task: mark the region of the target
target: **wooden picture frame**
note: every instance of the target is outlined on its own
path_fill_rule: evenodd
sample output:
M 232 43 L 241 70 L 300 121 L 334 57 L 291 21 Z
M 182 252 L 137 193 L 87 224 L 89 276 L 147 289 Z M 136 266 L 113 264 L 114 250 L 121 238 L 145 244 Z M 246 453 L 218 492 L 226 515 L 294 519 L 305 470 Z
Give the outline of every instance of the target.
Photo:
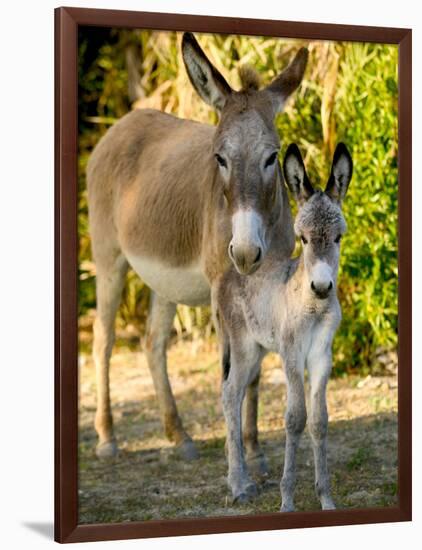
M 411 161 L 411 101 L 412 97 L 411 74 L 411 30 L 404 29 L 245 19 L 75 8 L 57 8 L 55 12 L 55 306 L 55 540 L 62 543 L 73 542 L 261 530 L 404 521 L 411 520 L 412 491 L 411 456 L 411 205 Z M 78 119 L 77 62 L 78 25 L 202 32 L 242 34 L 323 40 L 374 42 L 397 44 L 399 48 L 399 288 L 398 450 L 398 507 L 306 512 L 296 512 L 288 514 L 268 513 L 254 516 L 216 517 L 108 524 L 78 525 L 78 367 L 77 270 L 78 235 L 77 230 L 77 159 Z

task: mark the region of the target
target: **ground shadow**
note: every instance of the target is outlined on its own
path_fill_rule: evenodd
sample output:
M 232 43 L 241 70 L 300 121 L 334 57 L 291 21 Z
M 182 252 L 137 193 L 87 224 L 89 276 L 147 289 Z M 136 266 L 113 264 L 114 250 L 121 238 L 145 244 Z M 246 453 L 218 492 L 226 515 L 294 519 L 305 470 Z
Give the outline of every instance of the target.
M 23 522 L 22 525 L 30 530 L 34 531 L 39 534 L 45 538 L 52 540 L 54 539 L 54 527 L 53 523 L 45 522 Z

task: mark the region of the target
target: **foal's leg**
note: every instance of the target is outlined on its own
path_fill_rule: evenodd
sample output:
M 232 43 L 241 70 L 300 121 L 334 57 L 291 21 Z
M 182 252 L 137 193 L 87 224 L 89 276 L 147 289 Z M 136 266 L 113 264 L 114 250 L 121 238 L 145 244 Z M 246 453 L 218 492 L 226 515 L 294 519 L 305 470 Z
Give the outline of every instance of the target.
M 259 384 L 260 376 L 260 365 L 257 375 L 248 386 L 246 391 L 243 415 L 243 440 L 245 448 L 248 465 L 251 471 L 260 476 L 264 476 L 268 475 L 268 465 L 264 454 L 259 444 L 258 437 L 257 415 L 258 411 Z
M 310 414 L 309 429 L 312 439 L 315 468 L 315 488 L 317 496 L 321 503 L 322 509 L 326 510 L 335 508 L 330 491 L 330 482 L 327 463 L 327 439 L 328 417 L 326 402 L 326 388 L 331 368 L 331 353 L 325 353 L 321 354 L 314 354 L 308 360 L 308 366 L 310 377 Z
M 169 440 L 174 442 L 184 459 L 189 460 L 198 458 L 198 453 L 192 440 L 185 431 L 178 413 L 167 371 L 167 357 L 166 352 L 168 340 L 170 335 L 176 310 L 176 304 L 167 301 L 152 292 L 150 309 L 147 326 L 146 344 L 145 346 L 147 358 L 157 396 L 165 432 Z
M 117 445 L 113 433 L 113 423 L 110 402 L 109 369 L 110 360 L 115 334 L 115 317 L 119 305 L 127 271 L 128 265 L 124 257 L 119 255 L 106 267 L 97 261 L 96 289 L 97 309 L 94 327 L 93 353 L 96 370 L 97 400 L 97 407 L 95 419 L 95 426 L 99 439 L 96 449 L 97 456 L 101 458 L 114 456 L 117 452 Z
M 245 502 L 257 494 L 256 485 L 249 476 L 245 459 L 242 438 L 242 404 L 248 384 L 251 378 L 255 378 L 257 374 L 254 369 L 260 358 L 258 347 L 254 345 L 242 346 L 242 350 L 231 341 L 223 356 L 223 367 L 222 400 L 227 429 L 228 478 L 228 484 L 231 489 L 234 501 Z
M 285 362 L 285 366 L 287 385 L 287 409 L 285 417 L 286 431 L 285 457 L 283 474 L 281 482 L 281 492 L 282 500 L 281 511 L 285 512 L 294 511 L 294 493 L 296 478 L 296 455 L 301 435 L 304 429 L 306 422 L 306 408 L 304 386 L 304 367 L 303 362 L 288 358 Z

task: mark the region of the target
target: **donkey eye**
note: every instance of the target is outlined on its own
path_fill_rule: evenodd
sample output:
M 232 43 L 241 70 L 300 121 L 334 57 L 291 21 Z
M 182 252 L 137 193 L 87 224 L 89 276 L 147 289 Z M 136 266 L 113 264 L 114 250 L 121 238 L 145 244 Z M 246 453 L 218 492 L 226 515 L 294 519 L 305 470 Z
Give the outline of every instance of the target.
M 215 154 L 215 157 L 218 163 L 221 167 L 223 167 L 227 168 L 227 163 L 225 159 L 220 155 L 219 154 Z
M 308 240 L 303 236 L 301 236 L 301 240 L 303 244 L 307 244 L 308 242 Z
M 265 163 L 264 167 L 267 168 L 273 165 L 275 162 L 277 158 L 277 152 L 274 152 L 268 157 Z
M 338 235 L 335 239 L 334 241 L 335 243 L 339 243 L 341 240 L 342 235 Z

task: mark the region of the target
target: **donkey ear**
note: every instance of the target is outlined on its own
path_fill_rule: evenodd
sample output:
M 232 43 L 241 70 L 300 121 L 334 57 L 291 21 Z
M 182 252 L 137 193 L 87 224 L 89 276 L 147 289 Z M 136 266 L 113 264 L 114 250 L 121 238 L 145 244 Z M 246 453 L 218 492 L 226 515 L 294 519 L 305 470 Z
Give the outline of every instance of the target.
M 284 158 L 283 169 L 286 182 L 295 199 L 298 203 L 302 203 L 309 199 L 313 195 L 314 191 L 307 175 L 300 151 L 296 144 L 290 144 Z
M 196 91 L 205 102 L 219 111 L 222 110 L 226 102 L 227 98 L 232 92 L 231 88 L 227 82 L 217 69 L 212 65 L 200 47 L 192 33 L 185 32 L 182 41 L 182 55 L 189 78 Z
M 333 200 L 340 203 L 345 197 L 353 172 L 353 164 L 351 156 L 345 144 L 340 142 L 335 149 L 330 176 L 324 192 Z
M 303 78 L 307 63 L 308 57 L 308 50 L 305 48 L 301 48 L 298 52 L 293 60 L 290 64 L 264 91 L 265 93 L 269 93 L 274 107 L 274 114 L 281 112 L 288 97 L 297 89 Z

